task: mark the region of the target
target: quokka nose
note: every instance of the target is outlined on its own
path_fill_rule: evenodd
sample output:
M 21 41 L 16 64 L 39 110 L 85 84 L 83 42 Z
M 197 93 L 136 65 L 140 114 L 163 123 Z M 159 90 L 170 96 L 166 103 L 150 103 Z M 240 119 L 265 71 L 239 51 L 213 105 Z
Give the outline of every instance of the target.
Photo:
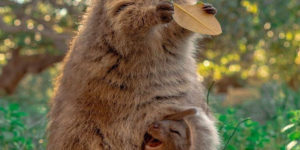
M 153 123 L 151 127 L 151 128 L 156 129 L 157 129 L 161 126 L 160 125 L 159 123 Z

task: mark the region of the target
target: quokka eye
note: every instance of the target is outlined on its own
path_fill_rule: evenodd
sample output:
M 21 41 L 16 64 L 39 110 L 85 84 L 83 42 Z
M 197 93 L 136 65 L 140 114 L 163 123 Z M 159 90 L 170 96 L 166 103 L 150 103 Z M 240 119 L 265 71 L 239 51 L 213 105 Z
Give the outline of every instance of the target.
M 128 6 L 136 4 L 133 2 L 129 2 L 127 3 L 121 4 L 116 11 L 115 14 L 118 14 Z

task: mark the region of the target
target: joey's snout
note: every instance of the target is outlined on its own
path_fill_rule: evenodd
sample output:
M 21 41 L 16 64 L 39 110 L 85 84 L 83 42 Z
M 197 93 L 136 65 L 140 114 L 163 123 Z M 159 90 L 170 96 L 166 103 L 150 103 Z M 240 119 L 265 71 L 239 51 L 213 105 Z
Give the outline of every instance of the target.
M 149 133 L 152 137 L 156 138 L 160 138 L 161 137 L 162 127 L 163 127 L 161 123 L 157 122 L 155 122 L 149 126 L 148 131 L 148 135 Z

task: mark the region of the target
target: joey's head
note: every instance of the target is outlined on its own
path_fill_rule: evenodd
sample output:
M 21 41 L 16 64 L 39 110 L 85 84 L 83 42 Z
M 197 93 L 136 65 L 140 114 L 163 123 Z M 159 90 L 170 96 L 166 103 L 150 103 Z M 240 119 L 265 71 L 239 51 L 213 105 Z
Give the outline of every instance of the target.
M 191 144 L 190 132 L 190 128 L 184 119 L 185 117 L 196 114 L 196 110 L 194 109 L 190 109 L 174 114 L 170 115 L 165 118 L 166 120 L 159 121 L 155 122 L 149 127 L 147 132 L 145 136 L 144 147 L 143 145 L 144 150 L 188 150 Z
M 152 124 L 149 128 L 146 136 L 150 136 L 146 139 L 145 144 L 145 150 L 187 150 L 190 144 L 190 136 L 189 138 L 190 133 L 189 128 L 183 120 L 181 121 L 168 120 L 164 120 L 162 121 L 156 122 Z

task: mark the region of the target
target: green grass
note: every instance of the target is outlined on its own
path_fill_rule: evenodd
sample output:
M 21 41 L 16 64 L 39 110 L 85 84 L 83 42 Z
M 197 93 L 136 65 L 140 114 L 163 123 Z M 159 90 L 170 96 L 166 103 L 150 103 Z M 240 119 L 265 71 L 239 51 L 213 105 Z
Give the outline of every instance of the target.
M 288 145 L 291 146 L 295 144 L 291 149 L 296 150 L 300 149 L 299 140 L 300 142 L 300 92 L 296 92 L 289 89 L 285 85 L 267 84 L 261 88 L 261 97 L 259 100 L 249 101 L 233 107 L 223 108 L 215 104 L 214 106 L 219 122 L 219 126 L 220 134 L 222 135 L 224 144 L 228 143 L 227 147 L 223 146 L 222 149 L 229 150 L 286 150 Z M 247 118 L 251 118 L 242 123 L 241 122 Z M 235 135 L 231 134 L 236 130 Z M 242 124 L 237 127 L 240 122 Z M 230 142 L 229 140 L 231 136 L 232 136 Z

